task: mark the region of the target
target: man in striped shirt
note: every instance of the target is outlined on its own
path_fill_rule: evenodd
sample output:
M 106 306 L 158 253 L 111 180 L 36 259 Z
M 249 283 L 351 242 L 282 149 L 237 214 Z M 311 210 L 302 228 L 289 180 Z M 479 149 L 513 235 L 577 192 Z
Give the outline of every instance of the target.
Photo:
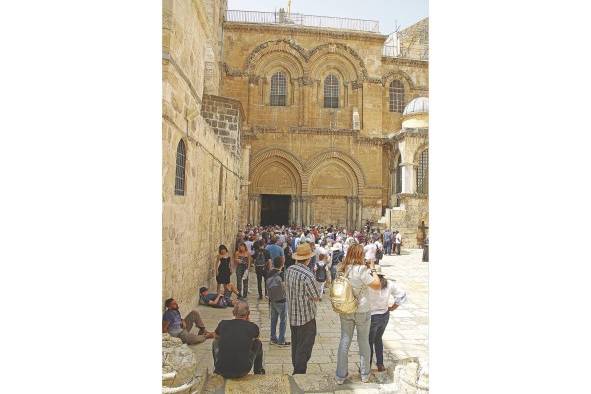
M 286 293 L 288 304 L 288 313 L 290 321 L 292 354 L 292 362 L 294 369 L 293 374 L 306 374 L 307 364 L 311 356 L 316 334 L 316 320 L 315 320 L 317 308 L 315 302 L 319 301 L 320 296 L 314 275 L 307 266 L 310 261 L 311 257 L 315 255 L 312 251 L 308 243 L 303 243 L 299 244 L 292 258 L 297 262 L 286 269 L 285 276 Z

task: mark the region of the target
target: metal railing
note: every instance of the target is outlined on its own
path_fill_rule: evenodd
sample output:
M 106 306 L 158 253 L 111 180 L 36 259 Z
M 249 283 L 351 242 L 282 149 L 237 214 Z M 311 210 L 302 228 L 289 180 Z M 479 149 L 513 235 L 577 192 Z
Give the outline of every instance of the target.
M 232 22 L 290 25 L 332 29 L 349 30 L 379 33 L 379 21 L 325 16 L 307 15 L 296 13 L 288 13 L 282 10 L 275 12 L 245 11 L 244 10 L 227 10 L 226 15 L 226 21 Z

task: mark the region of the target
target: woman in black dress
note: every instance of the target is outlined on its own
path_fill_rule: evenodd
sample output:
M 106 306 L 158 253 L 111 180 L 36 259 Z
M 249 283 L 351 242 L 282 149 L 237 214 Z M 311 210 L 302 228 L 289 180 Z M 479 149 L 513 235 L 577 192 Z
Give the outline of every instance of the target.
M 230 278 L 231 272 L 230 265 L 231 257 L 226 246 L 221 244 L 218 249 L 218 255 L 216 265 L 216 270 L 217 292 L 220 293 L 223 291 L 227 290 L 227 286 L 230 282 Z

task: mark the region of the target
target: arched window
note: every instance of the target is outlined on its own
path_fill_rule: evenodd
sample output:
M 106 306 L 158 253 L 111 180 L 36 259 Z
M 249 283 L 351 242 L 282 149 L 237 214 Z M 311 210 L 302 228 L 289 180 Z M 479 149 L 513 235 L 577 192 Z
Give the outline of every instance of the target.
M 330 74 L 325 78 L 324 85 L 324 108 L 339 108 L 339 85 L 338 78 L 332 74 Z
M 428 193 L 428 150 L 426 149 L 420 154 L 419 158 L 417 170 L 417 193 L 426 194 Z
M 393 80 L 389 86 L 389 112 L 395 112 L 402 113 L 404 109 L 404 87 L 401 81 L 397 80 Z
M 185 195 L 185 173 L 186 155 L 185 142 L 181 139 L 178 144 L 177 148 L 176 159 L 176 164 L 175 187 L 175 195 Z
M 286 78 L 284 72 L 276 72 L 271 78 L 271 87 L 270 106 L 286 106 L 286 99 L 287 95 L 286 90 Z

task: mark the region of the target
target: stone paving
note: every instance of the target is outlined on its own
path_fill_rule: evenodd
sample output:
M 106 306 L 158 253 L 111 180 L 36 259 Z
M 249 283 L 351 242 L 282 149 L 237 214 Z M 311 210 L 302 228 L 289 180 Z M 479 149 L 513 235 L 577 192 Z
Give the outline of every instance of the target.
M 396 279 L 397 283 L 407 291 L 408 301 L 390 314 L 390 320 L 384 335 L 384 362 L 391 375 L 392 366 L 398 361 L 417 357 L 423 365 L 428 363 L 428 263 L 421 262 L 422 250 L 403 250 L 401 256 L 385 256 L 382 262 L 382 269 L 389 275 Z M 297 384 L 301 390 L 296 389 L 291 392 L 313 392 L 326 391 L 326 381 L 335 374 L 337 349 L 340 337 L 340 324 L 338 315 L 332 310 L 327 293 L 318 304 L 317 325 L 317 335 L 311 358 L 308 364 L 308 377 L 299 375 L 289 378 L 290 382 Z M 251 310 L 251 321 L 259 325 L 263 346 L 266 374 L 291 374 L 293 370 L 291 362 L 291 349 L 269 345 L 270 329 L 270 320 L 267 300 L 258 300 L 256 277 L 254 273 L 250 278 L 248 300 Z M 374 363 L 374 384 L 359 384 L 359 357 L 357 341 L 355 335 L 349 353 L 349 372 L 353 387 L 339 386 L 335 388 L 330 387 L 330 392 L 336 389 L 354 390 L 358 387 L 377 392 L 393 392 L 389 390 L 384 391 L 387 385 L 378 383 L 383 381 L 376 372 Z M 231 308 L 221 309 L 200 306 L 198 309 L 208 330 L 213 331 L 221 319 L 232 319 Z M 199 365 L 200 374 L 204 376 L 213 371 L 213 362 L 211 352 L 211 340 L 202 344 L 191 346 L 196 355 Z M 286 332 L 286 340 L 290 340 L 289 323 Z M 320 385 L 313 382 L 324 376 Z M 219 378 L 218 387 L 224 381 Z M 230 389 L 226 383 L 226 393 Z M 232 274 L 232 283 L 236 279 Z

